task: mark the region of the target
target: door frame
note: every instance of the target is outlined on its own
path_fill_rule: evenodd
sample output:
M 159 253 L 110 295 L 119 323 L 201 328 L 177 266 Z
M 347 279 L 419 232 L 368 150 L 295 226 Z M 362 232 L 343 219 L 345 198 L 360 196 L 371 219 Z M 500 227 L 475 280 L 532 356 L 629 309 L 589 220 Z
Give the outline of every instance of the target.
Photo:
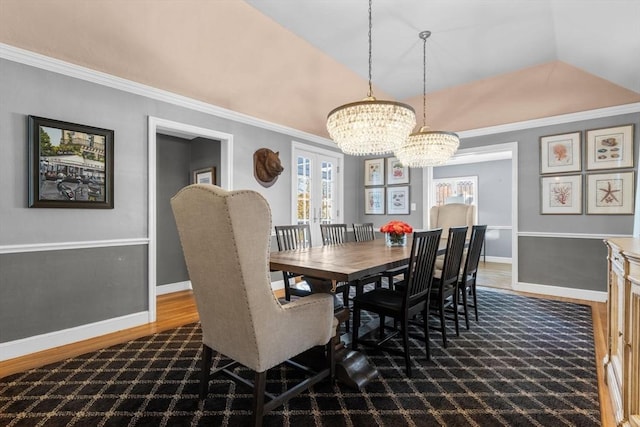
M 290 212 L 291 224 L 294 224 L 297 219 L 297 171 L 295 167 L 297 165 L 296 158 L 296 154 L 297 150 L 301 150 L 317 154 L 333 157 L 338 159 L 338 166 L 336 188 L 338 192 L 337 209 L 339 213 L 336 218 L 339 222 L 343 222 L 345 217 L 344 206 L 344 175 L 343 171 L 344 163 L 344 153 L 337 151 L 330 150 L 311 145 L 296 141 L 292 141 L 291 150 L 291 166 L 292 170 L 291 177 L 291 210 Z
M 220 141 L 220 160 L 221 164 L 220 171 L 220 187 L 229 190 L 233 190 L 233 135 L 215 130 L 149 116 L 148 121 L 148 224 L 149 243 L 148 248 L 148 304 L 149 322 L 154 322 L 156 318 L 156 301 L 157 281 L 156 272 L 157 250 L 157 237 L 156 222 L 157 216 L 156 193 L 156 182 L 157 172 L 156 168 L 157 146 L 156 135 L 161 134 L 192 140 L 200 137 Z
M 510 142 L 508 143 L 494 144 L 458 150 L 456 154 L 446 163 L 442 166 L 473 163 L 505 159 L 511 159 L 512 200 L 511 205 L 511 220 L 512 234 L 511 238 L 512 252 L 511 262 L 512 266 L 511 288 L 514 289 L 517 283 L 518 273 L 518 146 L 517 142 Z M 432 186 L 433 178 L 433 167 L 424 168 L 423 177 L 423 192 L 427 194 L 427 197 L 423 197 L 423 223 L 425 230 L 430 225 L 429 219 L 430 208 L 433 204 L 433 196 L 430 190 Z

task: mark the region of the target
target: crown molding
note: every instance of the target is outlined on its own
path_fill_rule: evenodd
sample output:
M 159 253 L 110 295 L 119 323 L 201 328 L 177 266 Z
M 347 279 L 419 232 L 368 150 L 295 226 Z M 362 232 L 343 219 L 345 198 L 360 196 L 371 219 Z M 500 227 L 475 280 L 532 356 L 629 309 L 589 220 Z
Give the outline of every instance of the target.
M 187 97 L 139 83 L 40 54 L 5 44 L 0 43 L 0 58 L 45 70 L 138 95 L 208 114 L 272 131 L 289 135 L 293 137 L 335 148 L 337 147 L 332 140 L 296 129 L 274 123 Z
M 282 125 L 277 124 L 170 92 L 57 59 L 2 43 L 0 43 L 0 58 L 27 65 L 112 88 L 135 94 L 219 117 L 288 135 L 330 147 L 337 148 L 332 140 Z M 469 138 L 546 126 L 640 112 L 640 102 L 561 115 L 457 132 L 460 138 Z

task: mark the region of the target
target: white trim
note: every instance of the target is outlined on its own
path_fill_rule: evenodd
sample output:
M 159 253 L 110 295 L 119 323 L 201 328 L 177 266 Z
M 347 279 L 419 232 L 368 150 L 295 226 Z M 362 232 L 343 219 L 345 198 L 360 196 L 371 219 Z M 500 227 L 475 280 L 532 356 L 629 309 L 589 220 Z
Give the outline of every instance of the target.
M 183 291 L 192 289 L 191 283 L 188 279 L 188 281 L 177 282 L 163 285 L 158 285 L 156 288 L 156 294 L 157 296 L 171 293 Z
M 596 109 L 530 120 L 500 125 L 457 132 L 460 138 L 467 138 L 497 134 L 507 132 L 516 131 L 554 125 L 614 116 L 640 112 L 640 103 L 632 103 L 623 105 Z
M 149 322 L 155 322 L 156 316 L 157 278 L 156 274 L 157 258 L 157 234 L 156 226 L 157 222 L 156 189 L 156 169 L 157 133 L 189 139 L 202 137 L 219 141 L 221 145 L 220 156 L 220 171 L 221 175 L 220 186 L 228 190 L 233 190 L 233 135 L 209 129 L 155 117 L 149 115 L 148 120 L 148 232 L 149 236 L 148 259 L 148 294 Z
M 578 233 L 566 233 L 544 232 L 517 232 L 518 237 L 527 237 L 550 238 L 564 238 L 587 239 L 597 239 L 599 240 L 615 238 L 632 237 L 631 235 L 598 234 Z
M 223 118 L 296 137 L 332 147 L 336 147 L 334 142 L 326 138 L 250 116 L 180 95 L 101 72 L 29 51 L 5 44 L 0 43 L 0 58 L 27 65 L 75 78 L 131 93 Z
M 596 291 L 581 289 L 563 287 L 547 285 L 519 282 L 514 285 L 513 290 L 522 292 L 526 292 L 552 296 L 600 302 L 607 302 L 607 292 L 603 291 Z
M 64 242 L 46 243 L 30 244 L 8 245 L 0 246 L 0 254 L 22 253 L 31 252 L 53 251 L 73 249 L 101 248 L 106 247 L 132 246 L 141 245 L 146 245 L 149 243 L 149 239 L 145 238 L 133 238 L 131 239 L 120 239 L 78 242 Z
M 148 312 L 139 312 L 123 316 L 78 326 L 66 329 L 29 337 L 4 343 L 0 343 L 0 360 L 2 361 L 49 349 L 73 343 L 126 329 L 135 327 L 146 324 L 148 319 Z
M 511 230 L 514 228 L 511 226 L 504 226 L 492 225 L 488 225 L 487 228 L 487 230 Z
M 510 257 L 502 257 L 490 256 L 486 256 L 486 262 L 500 263 L 507 264 L 512 264 L 512 258 Z M 483 263 L 484 261 L 484 256 L 483 258 Z

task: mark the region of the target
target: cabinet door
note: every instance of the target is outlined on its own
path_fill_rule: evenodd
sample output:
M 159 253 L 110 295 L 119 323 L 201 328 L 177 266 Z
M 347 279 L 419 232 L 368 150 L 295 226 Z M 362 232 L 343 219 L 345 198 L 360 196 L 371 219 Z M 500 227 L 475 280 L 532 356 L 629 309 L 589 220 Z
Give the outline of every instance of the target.
M 612 260 L 609 279 L 610 281 L 610 302 L 609 318 L 610 328 L 610 362 L 614 371 L 616 383 L 620 386 L 622 384 L 623 372 L 623 362 L 625 346 L 624 341 L 625 309 L 625 276 L 622 264 L 622 260 L 619 253 L 614 251 L 612 254 Z
M 627 387 L 628 411 L 631 419 L 640 420 L 640 284 L 636 283 L 630 283 L 628 321 L 625 330 L 625 359 L 628 363 L 626 367 L 628 370 L 626 378 L 627 380 Z

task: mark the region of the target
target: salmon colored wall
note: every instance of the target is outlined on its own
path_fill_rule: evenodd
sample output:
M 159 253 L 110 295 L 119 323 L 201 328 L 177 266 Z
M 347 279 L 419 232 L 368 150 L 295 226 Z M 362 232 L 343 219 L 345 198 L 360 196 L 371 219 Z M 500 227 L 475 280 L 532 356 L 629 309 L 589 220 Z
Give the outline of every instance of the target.
M 258 12 L 243 1 L 71 0 L 0 0 L 0 42 L 182 95 L 279 124 L 326 137 L 326 114 L 337 106 L 366 97 L 367 84 L 365 80 Z M 640 101 L 640 95 L 588 74 L 566 64 L 556 62 L 430 94 L 427 124 L 447 130 L 458 131 L 548 116 Z M 415 106 L 421 122 L 422 100 L 419 96 L 408 101 Z M 378 99 L 390 99 L 385 93 L 373 89 Z

